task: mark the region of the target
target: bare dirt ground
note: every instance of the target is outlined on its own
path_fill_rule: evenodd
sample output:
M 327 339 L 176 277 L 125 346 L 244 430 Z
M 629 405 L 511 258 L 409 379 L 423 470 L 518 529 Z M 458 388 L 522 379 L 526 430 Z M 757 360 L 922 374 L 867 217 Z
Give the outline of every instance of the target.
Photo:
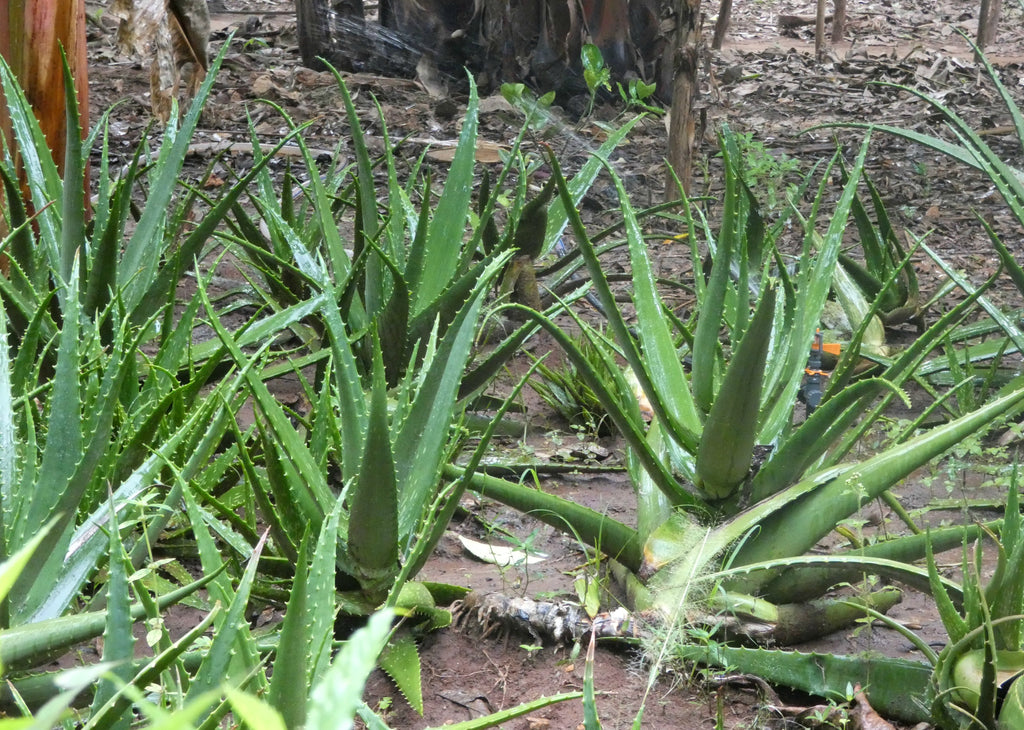
M 715 132 L 721 123 L 754 135 L 777 160 L 786 154 L 808 165 L 832 154 L 837 143 L 853 154 L 863 134 L 812 128 L 835 121 L 885 122 L 923 130 L 936 128 L 936 117 L 909 95 L 873 82 L 906 83 L 936 94 L 977 126 L 1006 158 L 1022 164 L 1021 151 L 1003 142 L 1007 115 L 956 29 L 974 33 L 977 3 L 954 0 L 850 0 L 848 36 L 821 61 L 814 60 L 810 28 L 783 36 L 775 25 L 778 12 L 812 15 L 813 4 L 761 0 L 737 4 L 725 49 L 704 54 L 701 150 L 710 160 L 695 180 L 695 191 L 716 194 Z M 299 66 L 292 4 L 243 0 L 226 0 L 214 10 L 215 48 L 232 29 L 236 34 L 195 142 L 219 145 L 248 141 L 248 122 L 265 142 L 274 142 L 287 131 L 278 113 L 258 100 L 272 100 L 298 121 L 314 120 L 305 136 L 308 144 L 330 154 L 347 133 L 334 78 Z M 531 638 L 481 639 L 471 630 L 436 632 L 422 642 L 425 715 L 414 714 L 384 675 L 373 676 L 366 696 L 394 728 L 419 728 L 456 722 L 582 686 L 582 661 L 564 648 L 522 649 Z M 884 135 L 875 135 L 868 168 L 898 227 L 924 236 L 950 261 L 978 281 L 992 271 L 993 257 L 975 211 L 989 219 L 1011 249 L 1024 255 L 1024 239 L 981 176 L 968 174 L 945 159 Z M 481 590 L 548 598 L 572 598 L 572 578 L 588 560 L 577 542 L 555 530 L 489 502 L 466 499 L 465 509 L 422 577 Z M 595 673 L 599 710 L 606 728 L 629 728 L 641 704 L 645 707 L 643 729 L 793 727 L 750 682 L 700 683 L 683 670 L 665 675 L 647 692 L 647 674 L 638 658 L 628 651 L 598 647 Z M 115 50 L 112 26 L 102 18 L 90 26 L 92 116 L 121 101 L 111 116 L 114 162 L 126 162 L 142 135 L 160 133 L 149 126 L 148 70 Z M 432 98 L 413 80 L 354 75 L 347 78 L 368 133 L 381 134 L 371 95 L 380 102 L 392 137 L 454 140 L 465 98 Z M 577 438 L 530 397 L 526 401 L 537 420 L 529 437 L 499 443 L 501 456 L 529 460 L 562 459 L 577 463 L 621 464 L 618 442 Z M 666 141 L 661 121 L 642 122 L 614 161 L 639 204 L 662 200 Z M 631 489 L 621 473 L 543 479 L 544 488 L 628 522 L 633 510 Z M 1019 6 L 1007 1 L 1001 31 L 990 52 L 1019 101 L 1024 98 L 1024 16 Z M 936 498 L 977 496 L 956 479 L 975 479 L 970 469 L 947 465 L 899 488 L 910 509 L 926 509 Z M 500 568 L 471 558 L 456 535 L 509 544 L 501 530 L 548 557 L 529 568 Z M 905 641 L 878 627 L 859 628 L 817 646 L 835 652 L 884 647 L 898 655 L 910 651 Z M 496 96 L 483 100 L 480 135 L 496 143 L 510 142 L 521 120 Z M 578 165 L 596 145 L 597 127 L 563 118 L 556 126 L 567 166 Z M 550 707 L 502 726 L 515 729 L 576 728 L 583 718 L 579 701 Z M 942 638 L 927 599 L 910 592 L 892 614 L 938 640 Z M 661 275 L 687 277 L 690 254 L 680 246 L 663 246 L 657 255 Z M 584 209 L 594 226 L 608 222 L 609 190 L 599 182 Z M 203 183 L 210 150 L 198 148 L 188 170 L 192 182 Z M 923 257 L 916 262 L 927 295 L 939 279 L 936 265 Z M 252 159 L 237 153 L 216 164 L 213 173 L 244 169 Z M 889 517 L 877 509 L 864 520 L 883 522 Z M 1020 307 L 1016 294 L 1006 292 L 1006 305 Z M 963 518 L 957 509 L 933 516 Z M 413 142 L 408 155 L 415 157 L 422 148 Z M 611 107 L 598 111 L 605 118 L 615 117 Z M 543 351 L 547 343 L 538 339 L 530 346 Z

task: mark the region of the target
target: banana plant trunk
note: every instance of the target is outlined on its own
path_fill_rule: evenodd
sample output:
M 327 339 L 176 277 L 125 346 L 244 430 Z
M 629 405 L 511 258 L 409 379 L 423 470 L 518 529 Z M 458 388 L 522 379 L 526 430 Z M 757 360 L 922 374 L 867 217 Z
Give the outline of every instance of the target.
M 83 0 L 6 0 L 0 13 L 0 53 L 12 68 L 36 114 L 59 169 L 63 171 L 67 126 L 61 49 L 65 54 L 75 84 L 81 119 L 88 120 L 88 88 L 85 27 L 85 8 Z M 12 143 L 10 120 L 5 103 L 0 109 L 0 124 L 8 144 Z
M 700 0 L 674 0 L 675 31 L 673 41 L 668 45 L 662 71 L 662 87 L 672 86 L 672 98 L 668 156 L 670 169 L 665 192 L 671 199 L 676 197 L 676 186 L 672 170 L 681 183 L 685 191 L 689 193 L 692 175 L 692 160 L 696 145 L 696 126 L 693 116 L 694 101 L 699 90 L 697 74 L 699 66 L 698 49 L 700 38 Z
M 4 0 L 0 5 L 0 52 L 18 79 L 36 115 L 59 170 L 63 175 L 67 135 L 67 122 L 62 55 L 63 50 L 73 80 L 83 126 L 88 126 L 88 88 L 84 0 Z M 5 99 L 0 105 L 0 130 L 8 147 L 13 150 L 13 133 Z M 0 257 L 0 272 L 6 275 L 8 266 L 7 257 Z

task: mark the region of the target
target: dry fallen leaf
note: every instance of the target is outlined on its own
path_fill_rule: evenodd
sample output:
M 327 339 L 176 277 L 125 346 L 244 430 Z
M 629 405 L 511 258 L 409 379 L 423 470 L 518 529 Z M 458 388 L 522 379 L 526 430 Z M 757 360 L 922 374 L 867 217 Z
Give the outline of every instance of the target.
M 895 730 L 894 726 L 882 718 L 870 705 L 867 698 L 860 686 L 856 684 L 853 704 L 850 712 L 853 723 L 852 730 Z
M 474 556 L 483 561 L 502 567 L 517 565 L 528 565 L 542 562 L 548 556 L 537 553 L 531 554 L 506 546 L 496 546 L 470 539 L 460 535 L 459 539 L 466 550 Z

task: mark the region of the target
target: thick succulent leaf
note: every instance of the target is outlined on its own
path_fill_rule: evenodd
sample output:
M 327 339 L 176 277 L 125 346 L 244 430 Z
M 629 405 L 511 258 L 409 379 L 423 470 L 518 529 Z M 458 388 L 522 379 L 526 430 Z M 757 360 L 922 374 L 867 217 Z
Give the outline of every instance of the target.
M 380 666 L 394 682 L 404 698 L 415 711 L 422 716 L 424 707 L 423 703 L 420 658 L 415 640 L 411 635 L 403 634 L 392 640 L 382 651 L 379 661 Z
M 463 375 L 470 356 L 486 292 L 506 261 L 503 256 L 491 263 L 483 273 L 468 301 L 464 304 L 438 344 L 436 353 L 423 363 L 422 379 L 407 415 L 397 427 L 398 431 L 394 439 L 395 473 L 400 492 L 398 531 L 401 537 L 412 534 L 437 485 L 442 464 L 446 457 L 452 419 Z
M 160 680 L 160 675 L 175 665 L 181 666 L 181 660 L 186 651 L 193 648 L 199 638 L 210 628 L 220 611 L 220 607 L 215 607 L 197 625 L 193 627 L 179 639 L 150 659 L 132 663 L 136 670 L 130 686 L 122 688 L 120 692 L 91 714 L 83 730 L 100 730 L 108 727 L 131 708 L 135 696 L 131 689 L 144 688 Z
M 862 144 L 819 247 L 813 229 L 808 230 L 800 263 L 791 317 L 783 327 L 777 327 L 776 337 L 765 379 L 764 400 L 765 411 L 761 416 L 760 442 L 770 444 L 789 428 L 792 418 L 792 411 L 800 386 L 810 347 L 820 323 L 821 315 L 828 296 L 858 185 L 866 159 L 870 137 L 866 137 Z M 815 216 L 824 191 L 820 190 L 815 201 Z M 830 165 L 823 180 L 827 179 Z
M 475 82 L 469 75 L 470 93 L 457 147 L 427 235 L 423 269 L 416 271 L 406 271 L 412 284 L 410 289 L 414 297 L 412 311 L 418 313 L 437 297 L 456 273 L 461 254 L 471 203 L 478 117 L 478 98 Z
M 259 560 L 267 536 L 266 532 L 253 550 L 247 566 L 227 606 L 227 611 L 215 635 L 209 650 L 189 688 L 186 698 L 193 699 L 219 686 L 223 682 L 232 682 L 232 675 L 228 668 L 232 666 L 234 657 L 239 654 L 245 659 L 252 661 L 255 648 L 248 630 L 246 611 Z M 240 668 L 247 674 L 255 666 L 255 662 L 249 666 Z
M 641 563 L 641 546 L 639 536 L 634 529 L 605 515 L 566 499 L 516 483 L 483 474 L 472 474 L 469 486 L 471 490 L 501 502 L 521 512 L 533 514 L 540 520 L 561 530 L 571 524 L 573 533 L 586 544 L 600 547 L 603 552 L 633 570 L 639 570 Z M 447 464 L 444 470 L 445 475 L 454 478 L 463 478 L 467 472 L 458 466 Z
M 135 641 L 132 631 L 128 577 L 128 563 L 117 525 L 115 508 L 112 499 L 108 504 L 113 529 L 109 531 L 109 550 L 106 612 L 106 624 L 104 629 L 102 661 L 111 665 L 110 676 L 105 676 L 96 688 L 92 704 L 92 711 L 97 711 L 117 693 L 120 684 L 130 682 L 134 674 L 130 661 L 133 657 Z M 112 730 L 127 730 L 130 718 L 122 717 L 110 726 Z
M 211 64 L 204 82 L 196 94 L 189 109 L 183 119 L 180 128 L 176 128 L 176 120 L 172 120 L 166 131 L 153 168 L 145 206 L 134 232 L 125 246 L 118 268 L 117 288 L 122 294 L 128 311 L 133 311 L 147 293 L 156 273 L 161 257 L 155 253 L 163 250 L 166 223 L 173 195 L 179 184 L 180 170 L 188 156 L 188 151 L 204 105 L 212 89 L 221 63 L 228 50 L 226 45 Z
M 356 632 L 345 644 L 320 682 L 313 689 L 310 699 L 307 728 L 332 728 L 336 730 L 349 730 L 354 726 L 353 719 L 360 704 L 364 685 L 368 676 L 375 666 L 389 635 L 393 613 L 386 609 L 373 614 L 365 627 Z
M 931 719 L 929 709 L 920 704 L 928 689 L 932 672 L 929 664 L 873 655 L 858 655 L 850 656 L 734 647 L 715 643 L 680 647 L 680 658 L 734 670 L 760 677 L 771 683 L 786 686 L 826 698 L 845 696 L 847 688 L 858 684 L 865 688 L 872 707 L 890 717 L 910 723 L 927 722 Z
M 556 197 L 549 210 L 545 238 L 544 253 L 548 253 L 566 228 L 567 222 L 571 225 L 572 213 L 589 189 L 616 147 L 627 137 L 629 133 L 644 117 L 638 115 L 610 133 L 607 138 L 566 185 L 567 195 Z
M 15 410 L 11 376 L 11 365 L 8 346 L 0 346 L 0 503 L 6 506 L 6 511 L 10 511 L 13 505 L 13 492 L 20 479 L 15 440 Z M 0 343 L 8 343 L 7 320 L 5 310 L 0 306 Z M 7 515 L 0 515 L 0 520 L 4 521 L 6 527 Z M 6 558 L 6 544 L 3 544 L 4 552 Z
M 616 187 L 629 248 L 633 288 L 632 296 L 636 309 L 638 334 L 645 367 L 644 372 L 654 392 L 645 391 L 652 405 L 656 402 L 661 406 L 654 409 L 667 415 L 666 424 L 677 442 L 692 448 L 700 431 L 701 421 L 665 313 L 665 307 L 659 295 L 653 269 L 639 222 L 620 178 L 607 165 L 607 171 Z
M 83 234 L 86 229 L 84 198 L 88 189 L 82 152 L 81 124 L 79 112 L 77 88 L 66 58 L 62 50 L 61 57 L 64 83 L 65 139 L 64 180 L 61 213 L 60 265 L 59 274 L 62 280 L 67 281 L 71 274 L 76 257 L 84 250 Z M 87 264 L 82 261 L 83 272 L 88 276 Z M 87 287 L 83 286 L 81 291 L 85 292 Z
M 1024 727 L 1024 678 L 1018 677 L 1010 685 L 1003 700 L 1002 706 L 999 712 L 999 727 L 1009 728 Z
M 56 274 L 61 272 L 61 252 L 58 245 L 62 239 L 60 202 L 63 198 L 63 182 L 60 177 L 56 163 L 49 152 L 49 147 L 33 110 L 5 58 L 0 60 L 0 80 L 14 136 L 19 152 L 20 164 L 30 193 L 32 206 L 38 213 L 34 219 L 39 231 L 39 240 L 46 253 L 46 268 Z M 68 279 L 60 283 L 70 284 L 70 273 Z
M 0 663 L 6 671 L 15 671 L 35 667 L 49 659 L 54 653 L 68 650 L 71 646 L 101 635 L 106 623 L 106 614 L 102 610 L 58 617 L 16 627 L 0 632 Z M 222 572 L 216 571 L 188 585 L 158 597 L 157 604 L 163 609 L 178 602 L 206 586 Z M 133 604 L 130 612 L 134 621 L 145 615 L 145 608 L 140 604 Z
M 885 381 L 878 379 L 868 379 L 853 384 L 843 389 L 835 396 L 827 400 L 786 439 L 771 455 L 768 460 L 752 478 L 749 499 L 756 502 L 794 483 L 808 470 L 857 419 L 861 418 L 869 405 L 885 387 L 893 387 Z
M 691 417 L 693 406 L 683 407 L 688 395 L 665 392 L 654 386 L 651 374 L 616 302 L 594 246 L 578 213 L 573 206 L 573 200 L 556 158 L 549 154 L 548 160 L 558 184 L 561 201 L 569 212 L 569 218 L 596 294 L 608 318 L 609 327 L 623 356 L 635 374 L 644 393 L 649 396 L 656 415 L 672 428 L 672 435 L 691 451 L 696 449 L 697 439 L 691 428 L 698 419 Z M 644 311 L 650 313 L 641 326 L 652 328 L 644 335 L 655 350 L 655 357 L 668 368 L 664 374 L 666 385 L 678 385 L 678 379 L 671 368 L 666 351 L 672 338 L 663 336 L 668 325 L 658 325 L 651 317 L 661 318 L 660 306 L 654 302 L 650 288 L 649 273 L 643 274 L 644 259 L 637 250 L 637 261 L 641 268 L 640 291 L 637 302 L 643 301 Z M 646 469 L 650 470 L 653 466 L 646 462 L 648 449 L 642 437 L 636 439 L 637 425 L 615 421 L 616 425 L 629 440 L 632 447 L 639 449 Z M 680 498 L 678 487 L 673 486 L 674 480 L 660 480 L 659 485 L 674 501 Z M 664 392 L 665 397 L 677 398 L 675 411 L 680 415 L 674 418 L 674 412 L 663 405 L 659 396 Z M 610 414 L 622 409 L 601 401 Z M 588 382 L 591 388 L 595 388 L 593 383 Z M 568 347 L 562 343 L 563 350 Z
M 696 458 L 697 486 L 714 499 L 723 499 L 734 493 L 745 480 L 750 470 L 753 452 L 758 436 L 758 422 L 765 368 L 772 336 L 772 323 L 775 307 L 775 289 L 768 286 L 762 293 L 756 312 L 745 335 L 736 348 L 705 422 Z
M 307 614 L 312 604 L 308 596 L 307 579 L 309 570 L 308 555 L 311 532 L 307 532 L 299 546 L 291 590 L 280 632 L 281 637 L 274 661 L 267 701 L 282 716 L 289 727 L 300 727 L 304 724 L 307 702 L 309 653 L 306 642 L 315 641 L 315 637 L 307 632 Z
M 713 256 L 711 272 L 702 299 L 693 344 L 693 371 L 691 377 L 694 400 L 704 414 L 709 413 L 715 400 L 716 388 L 722 360 L 719 336 L 725 311 L 726 298 L 730 290 L 733 262 L 741 245 L 739 225 L 738 196 L 739 179 L 734 166 L 726 161 L 726 188 L 721 229 Z M 723 155 L 727 155 L 723 146 Z
M 803 554 L 833 529 L 838 522 L 852 514 L 864 503 L 876 497 L 921 466 L 969 436 L 987 429 L 994 419 L 1024 403 L 1024 389 L 995 400 L 968 415 L 922 434 L 858 464 L 843 467 L 839 473 L 829 470 L 806 480 L 753 507 L 741 518 L 733 519 L 729 530 L 738 530 L 737 538 L 756 524 L 760 530 L 739 549 L 734 559 L 738 565 Z M 795 531 L 792 525 L 800 525 L 801 529 Z
M 273 708 L 269 706 L 254 695 L 229 688 L 227 696 L 234 714 L 242 725 L 253 730 L 287 730 L 287 728 L 296 726 L 287 724 L 285 718 Z
M 397 479 L 395 458 L 391 440 L 385 376 L 379 340 L 374 336 L 374 355 L 373 382 L 370 399 L 368 428 L 358 475 L 352 484 L 348 497 L 349 507 L 349 524 L 347 534 L 347 551 L 363 588 L 373 595 L 389 588 L 399 569 L 399 484 Z M 430 458 L 430 454 L 421 454 L 422 458 Z

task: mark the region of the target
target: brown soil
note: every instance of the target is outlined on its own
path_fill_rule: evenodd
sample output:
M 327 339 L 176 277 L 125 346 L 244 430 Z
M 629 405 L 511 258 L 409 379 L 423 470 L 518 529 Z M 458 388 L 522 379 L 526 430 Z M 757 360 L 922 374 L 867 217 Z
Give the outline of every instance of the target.
M 814 60 L 809 28 L 783 37 L 774 25 L 777 12 L 813 14 L 813 6 L 766 0 L 738 5 L 724 51 L 706 54 L 701 151 L 712 156 L 719 123 L 753 133 L 774 156 L 788 155 L 809 164 L 834 152 L 836 130 L 807 131 L 821 123 L 869 120 L 926 129 L 937 129 L 935 117 L 909 95 L 871 82 L 910 83 L 939 95 L 979 127 L 996 130 L 989 138 L 1006 159 L 1021 161 L 1021 154 L 998 131 L 1008 117 L 954 29 L 973 31 L 975 4 L 946 0 L 863 0 L 851 2 L 848 37 L 821 61 Z M 334 78 L 299 67 L 291 3 L 226 0 L 214 19 L 217 48 L 230 28 L 237 31 L 195 143 L 248 142 L 245 111 L 264 142 L 279 139 L 285 127 L 276 111 L 255 101 L 260 98 L 274 101 L 298 121 L 315 120 L 305 135 L 308 145 L 330 152 L 346 132 Z M 456 722 L 582 686 L 583 662 L 566 648 L 522 649 L 529 636 L 483 639 L 471 628 L 430 634 L 422 643 L 425 712 L 422 718 L 410 710 L 384 675 L 372 676 L 366 696 L 394 728 L 419 728 Z M 1013 250 L 1024 254 L 1024 237 L 979 175 L 968 174 L 943 158 L 879 133 L 871 144 L 870 173 L 882 191 L 898 226 L 925 235 L 947 260 L 979 281 L 993 269 L 991 250 L 974 214 L 986 216 Z M 572 581 L 589 560 L 575 539 L 485 500 L 466 499 L 463 514 L 421 577 L 482 590 L 537 597 L 573 598 Z M 599 647 L 594 667 L 599 711 L 606 728 L 629 728 L 641 704 L 645 709 L 642 727 L 662 730 L 713 727 L 786 727 L 770 705 L 777 703 L 742 678 L 711 685 L 692 681 L 689 674 L 666 674 L 647 692 L 647 672 L 632 651 Z M 123 99 L 112 115 L 114 164 L 125 163 L 149 124 L 148 70 L 115 52 L 111 25 L 102 20 L 91 27 L 91 90 L 94 115 Z M 380 102 L 392 137 L 454 140 L 465 98 L 431 98 L 415 81 L 360 75 L 346 78 L 369 134 L 381 134 L 371 95 Z M 664 125 L 651 121 L 640 126 L 613 161 L 640 205 L 661 200 L 663 193 Z M 622 473 L 543 479 L 542 487 L 628 522 L 633 513 L 632 490 Z M 555 423 L 549 436 L 542 423 L 533 436 L 498 443 L 499 456 L 595 462 L 593 444 Z M 991 50 L 1019 101 L 1024 97 L 1024 24 L 1020 7 L 1006 2 L 1001 34 Z M 499 527 L 548 557 L 527 569 L 501 568 L 473 559 L 455 535 L 507 544 L 494 528 Z M 859 628 L 816 646 L 840 653 L 870 646 L 905 654 L 906 642 L 880 627 Z M 563 120 L 553 124 L 567 166 L 578 165 L 595 146 L 600 129 Z M 583 720 L 581 703 L 574 700 L 501 725 L 510 729 L 575 728 Z M 482 138 L 506 144 L 518 130 L 519 118 L 496 96 L 484 100 L 481 115 Z M 935 480 L 911 480 L 898 491 L 913 509 L 924 509 L 936 497 L 967 495 L 939 469 Z M 929 641 L 943 639 L 929 600 L 910 592 L 892 615 L 923 630 Z M 690 254 L 679 246 L 667 245 L 658 249 L 659 274 L 685 276 Z M 608 222 L 612 190 L 599 181 L 584 210 L 595 226 Z M 936 264 L 921 256 L 917 263 L 927 297 L 939 281 Z M 187 170 L 192 182 L 203 182 L 211 153 L 198 149 Z M 251 158 L 239 152 L 214 165 L 214 175 L 245 168 Z M 717 191 L 714 159 L 697 178 L 695 191 Z M 618 442 L 601 442 L 601 464 L 622 462 Z M 862 132 L 843 132 L 838 137 L 848 155 L 856 152 Z M 526 401 L 533 414 L 550 418 L 532 395 Z M 1019 296 L 1007 289 L 1005 303 L 1020 307 Z M 874 514 L 865 518 L 892 523 L 888 515 Z M 413 160 L 421 148 L 416 141 L 408 153 Z M 957 510 L 943 516 L 964 519 Z M 547 350 L 542 339 L 531 347 Z

